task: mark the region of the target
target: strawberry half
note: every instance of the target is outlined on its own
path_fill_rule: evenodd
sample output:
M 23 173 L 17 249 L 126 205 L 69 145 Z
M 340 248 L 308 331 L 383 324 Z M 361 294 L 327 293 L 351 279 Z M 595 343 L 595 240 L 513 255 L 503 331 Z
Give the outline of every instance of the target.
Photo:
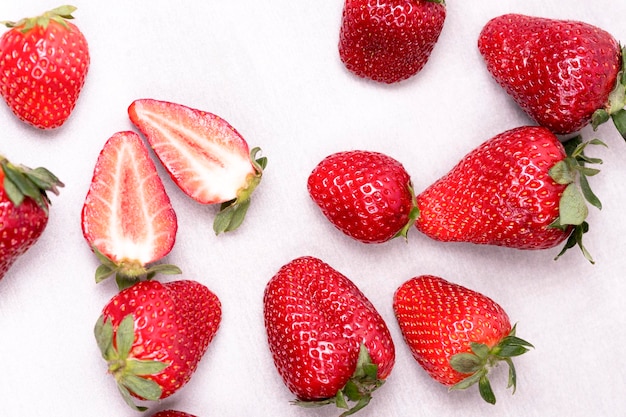
M 249 151 L 248 144 L 228 122 L 216 115 L 179 104 L 151 99 L 140 99 L 133 102 L 128 109 L 129 117 L 145 136 L 161 162 L 175 182 L 183 192 L 201 204 L 210 204 L 221 203 L 221 210 L 213 223 L 216 234 L 233 230 L 241 225 L 250 204 L 251 195 L 261 181 L 263 171 L 267 162 L 266 158 L 255 158 L 260 148 L 255 148 Z
M 426 275 L 411 279 L 400 286 L 394 294 L 393 306 L 396 317 L 404 338 L 414 357 L 433 379 L 453 389 L 465 389 L 477 383 L 482 399 L 493 404 L 496 400 L 488 378 L 488 373 L 498 362 L 503 361 L 509 365 L 509 387 L 516 387 L 516 373 L 512 358 L 527 352 L 533 345 L 515 336 L 515 327 L 512 328 L 508 316 L 502 307 L 489 298 L 477 292 L 434 276 Z
M 624 71 L 625 56 L 619 44 L 611 34 L 595 26 L 579 21 L 550 19 L 516 14 L 506 14 L 490 20 L 483 28 L 478 41 L 478 47 L 492 76 L 505 90 L 535 121 L 557 134 L 567 134 L 578 131 L 591 122 L 595 127 L 611 118 L 622 135 L 626 140 L 626 75 Z
M 90 62 L 90 57 L 86 39 L 77 26 L 68 22 L 76 8 L 72 6 L 62 6 L 36 17 L 23 19 L 17 22 L 0 22 L 11 29 L 0 36 L 0 92 L 9 107 L 18 118 L 38 128 L 49 129 L 61 126 L 68 119 L 76 104 L 80 92 L 84 84 Z
M 398 236 L 407 237 L 407 232 L 413 224 L 417 214 L 410 177 L 400 162 L 384 154 L 367 151 L 344 151 L 327 156 L 314 168 L 308 179 L 308 190 L 311 197 L 329 221 L 345 234 L 364 243 L 381 243 Z
M 382 318 L 371 303 L 352 281 L 319 259 L 311 257 L 300 257 L 283 266 L 267 284 L 264 295 L 264 317 L 269 346 L 275 365 L 285 384 L 298 398 L 297 404 L 305 406 L 317 406 L 332 404 L 347 410 L 342 416 L 352 414 L 368 404 L 374 391 L 380 386 L 391 372 L 395 358 L 394 346 L 388 329 Z M 349 401 L 356 402 L 351 408 Z
M 177 218 L 146 147 L 140 137 L 134 131 L 117 132 L 106 142 L 97 159 L 91 184 L 82 209 L 81 222 L 84 237 L 102 263 L 96 272 L 96 281 L 99 282 L 115 273 L 120 288 L 130 285 L 145 275 L 151 277 L 155 272 L 168 273 L 180 273 L 179 269 L 171 265 L 162 265 L 146 266 L 166 256 L 174 246 L 177 229 Z
M 415 197 L 420 213 L 415 224 L 418 230 L 435 240 L 497 245 L 520 249 L 540 249 L 551 248 L 568 239 L 564 249 L 559 256 L 567 249 L 578 245 L 588 260 L 594 262 L 582 243 L 582 237 L 589 227 L 586 219 L 588 212 L 587 202 L 601 209 L 601 203 L 591 190 L 586 176 L 596 175 L 600 170 L 587 167 L 586 163 L 602 163 L 599 159 L 586 157 L 584 150 L 590 144 L 603 144 L 598 140 L 582 143 L 578 136 L 566 144 L 566 149 L 553 133 L 542 127 L 520 127 L 502 133 L 485 142 L 465 156 L 452 170 Z
M 399 82 L 417 74 L 427 62 L 443 28 L 446 15 L 446 9 L 444 0 L 381 0 L 377 1 L 361 0 L 346 0 L 343 9 L 339 40 L 339 55 L 346 68 L 357 76 L 385 83 Z
M 116 294 L 105 307 L 95 326 L 94 334 L 103 357 L 107 363 L 109 373 L 113 376 L 124 399 L 132 408 L 143 411 L 147 408 L 135 405 L 133 397 L 141 400 L 154 401 L 168 397 L 177 391 L 189 381 L 217 331 L 221 320 L 221 305 L 218 297 L 205 286 L 195 281 L 181 280 L 163 284 L 156 281 L 142 281 Z
M 36 243 L 45 229 L 48 221 L 50 200 L 47 195 L 48 190 L 58 195 L 58 188 L 64 185 L 56 176 L 46 169 L 41 167 L 33 169 L 23 166 L 17 166 L 8 161 L 4 156 L 0 155 L 0 278 L 1 280 L 17 259 Z

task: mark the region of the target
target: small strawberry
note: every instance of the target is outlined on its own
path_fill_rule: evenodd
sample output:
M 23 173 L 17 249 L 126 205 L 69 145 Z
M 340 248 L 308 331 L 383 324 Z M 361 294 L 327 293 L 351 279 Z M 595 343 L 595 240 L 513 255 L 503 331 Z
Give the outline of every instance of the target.
M 152 417 L 195 417 L 195 416 L 184 412 L 172 410 L 163 410 L 153 415 Z
M 365 151 L 347 151 L 333 154 L 326 157 L 315 167 L 308 179 L 308 190 L 311 197 L 331 223 L 345 234 L 365 243 L 378 243 L 387 241 L 397 236 L 405 237 L 417 214 L 414 208 L 414 198 L 410 177 L 400 162 L 381 153 Z
M 502 133 L 487 141 L 464 157 L 452 170 L 417 196 L 417 204 L 420 212 L 415 224 L 417 228 L 431 238 L 442 241 L 457 241 L 496 245 L 522 249 L 540 249 L 551 248 L 568 239 L 564 251 L 578 244 L 589 261 L 594 262 L 582 243 L 582 236 L 589 229 L 586 220 L 588 210 L 585 200 L 601 209 L 601 203 L 591 190 L 586 176 L 596 175 L 599 171 L 585 166 L 585 162 L 602 163 L 599 159 L 590 158 L 584 155 L 584 150 L 588 144 L 603 144 L 597 140 L 581 143 L 580 138 L 576 138 L 567 143 L 567 151 L 554 134 L 544 127 L 520 127 Z
M 171 265 L 156 265 L 146 268 L 148 264 L 158 261 L 169 253 L 174 245 L 177 228 L 177 218 L 146 147 L 140 137 L 135 132 L 127 131 L 115 133 L 106 143 L 101 151 L 95 166 L 92 181 L 82 209 L 81 218 L 83 235 L 102 263 L 96 272 L 96 281 L 99 282 L 111 275 L 116 274 L 118 285 L 122 288 L 135 282 L 144 275 L 152 276 L 155 272 L 170 273 L 180 273 L 179 269 Z
M 403 336 L 414 357 L 433 379 L 453 389 L 465 389 L 478 382 L 480 394 L 485 401 L 495 404 L 495 397 L 488 378 L 488 371 L 501 360 L 509 365 L 509 385 L 515 393 L 516 373 L 512 358 L 527 352 L 532 345 L 516 336 L 505 311 L 491 299 L 477 292 L 434 276 L 425 276 L 415 277 L 401 285 L 394 294 L 393 308 Z
M 221 209 L 213 224 L 216 234 L 236 229 L 242 223 L 249 206 L 251 194 L 260 183 L 267 159 L 263 158 L 255 159 L 260 148 L 254 148 L 250 152 L 247 143 L 229 123 L 214 114 L 173 103 L 148 99 L 140 99 L 133 102 L 128 109 L 130 119 L 139 128 L 174 181 L 185 194 L 202 204 L 221 203 Z
M 418 73 L 426 64 L 443 28 L 446 13 L 445 0 L 383 0 L 379 1 L 359 0 L 345 0 L 342 17 L 339 40 L 339 55 L 346 68 L 357 76 L 385 83 L 395 83 L 406 79 Z
M 63 183 L 53 174 L 46 169 L 41 167 L 33 169 L 23 166 L 17 166 L 8 161 L 4 156 L 0 155 L 0 278 L 1 280 L 17 259 L 35 244 L 45 229 L 48 221 L 50 202 L 46 193 L 48 190 L 58 195 L 58 187 L 62 187 Z
M 115 295 L 105 307 L 94 329 L 95 336 L 103 357 L 108 364 L 108 372 L 112 374 L 125 401 L 132 407 L 142 411 L 146 409 L 135 404 L 132 397 L 142 400 L 154 401 L 170 396 L 188 382 L 218 329 L 221 319 L 221 305 L 219 299 L 206 286 L 194 281 L 182 280 L 163 284 L 156 281 L 141 281 Z
M 0 39 L 0 93 L 16 116 L 22 120 L 38 128 L 49 129 L 61 126 L 69 117 L 75 106 L 86 77 L 90 62 L 90 57 L 86 39 L 79 29 L 67 20 L 74 17 L 70 14 L 77 9 L 72 6 L 62 6 L 36 17 L 23 19 L 16 22 L 0 22 L 10 28 Z
M 491 19 L 484 27 L 479 37 L 478 47 L 492 76 L 535 121 L 557 134 L 566 134 L 578 131 L 590 123 L 595 127 L 612 117 L 621 134 L 626 139 L 626 78 L 623 62 L 626 58 L 614 37 L 602 29 L 583 22 L 542 18 L 515 14 L 508 14 Z
M 268 283 L 264 295 L 264 317 L 269 346 L 275 365 L 285 384 L 298 399 L 295 404 L 306 406 L 333 404 L 347 410 L 343 416 L 355 413 L 369 403 L 373 391 L 380 386 L 391 372 L 395 358 L 394 345 L 385 322 L 370 302 L 352 281 L 319 259 L 311 257 L 302 257 L 285 264 Z M 351 409 L 348 401 L 357 402 Z

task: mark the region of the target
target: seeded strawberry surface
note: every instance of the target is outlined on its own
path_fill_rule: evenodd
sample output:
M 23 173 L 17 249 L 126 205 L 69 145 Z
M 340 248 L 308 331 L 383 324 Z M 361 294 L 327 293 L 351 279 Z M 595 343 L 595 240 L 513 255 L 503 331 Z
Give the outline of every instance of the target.
M 330 155 L 322 160 L 314 169 L 308 179 L 308 190 L 311 197 L 333 225 L 346 234 L 365 243 L 378 243 L 388 241 L 397 235 L 409 222 L 413 204 L 412 187 L 410 177 L 400 162 L 381 153 L 366 151 L 346 151 Z
M 478 46 L 489 71 L 497 81 L 528 114 L 540 124 L 559 134 L 576 132 L 588 124 L 596 110 L 606 108 L 609 103 L 609 95 L 614 88 L 621 65 L 620 46 L 613 36 L 599 28 L 583 22 L 541 18 L 516 14 L 507 14 L 493 19 L 486 24 L 479 37 Z
M 434 239 L 444 241 L 461 241 L 482 244 L 490 244 L 522 249 L 540 249 L 554 247 L 566 239 L 570 231 L 549 226 L 559 217 L 559 202 L 566 186 L 555 182 L 548 173 L 554 165 L 566 157 L 565 150 L 554 134 L 542 127 L 523 127 L 504 132 L 487 141 L 464 157 L 451 171 L 417 196 L 417 202 L 420 213 L 415 225 L 419 230 Z

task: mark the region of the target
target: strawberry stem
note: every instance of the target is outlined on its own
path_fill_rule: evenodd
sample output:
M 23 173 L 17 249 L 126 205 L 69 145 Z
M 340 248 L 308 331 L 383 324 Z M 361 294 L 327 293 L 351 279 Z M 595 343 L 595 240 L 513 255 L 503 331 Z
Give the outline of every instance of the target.
M 41 15 L 33 17 L 24 18 L 16 22 L 10 21 L 0 21 L 0 25 L 3 25 L 9 28 L 15 28 L 22 27 L 21 32 L 26 33 L 35 27 L 39 26 L 46 29 L 51 20 L 56 22 L 68 29 L 68 26 L 66 20 L 73 19 L 72 13 L 77 9 L 75 6 L 68 5 L 64 5 L 45 12 Z

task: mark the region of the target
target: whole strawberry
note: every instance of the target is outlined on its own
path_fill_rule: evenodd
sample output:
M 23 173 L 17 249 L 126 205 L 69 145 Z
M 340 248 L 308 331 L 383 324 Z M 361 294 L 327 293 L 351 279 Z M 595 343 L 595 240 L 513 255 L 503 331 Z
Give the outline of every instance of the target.
M 137 406 L 132 398 L 153 401 L 170 396 L 188 382 L 218 329 L 221 319 L 221 305 L 219 299 L 205 286 L 195 281 L 181 280 L 163 284 L 156 281 L 142 281 L 116 294 L 105 307 L 95 327 L 94 333 L 103 357 L 107 363 L 109 373 L 113 376 L 124 399 L 131 407 L 142 411 L 147 408 Z
M 619 44 L 608 32 L 587 23 L 568 20 L 558 20 L 514 14 L 508 14 L 491 19 L 484 27 L 479 37 L 478 47 L 492 76 L 536 122 L 558 134 L 566 134 L 578 131 L 591 122 L 596 126 L 612 117 L 621 134 L 626 138 L 626 76 L 623 71 L 623 54 Z
M 346 68 L 357 76 L 385 83 L 395 83 L 406 79 L 418 73 L 426 64 L 443 28 L 446 14 L 445 2 L 441 0 L 384 0 L 375 2 L 367 0 L 346 0 L 343 9 L 339 40 L 339 55 Z
M 86 77 L 90 62 L 90 57 L 86 39 L 79 29 L 67 20 L 74 17 L 70 14 L 77 9 L 72 6 L 61 6 L 36 17 L 23 19 L 16 22 L 1 22 L 11 29 L 0 36 L 0 92 L 10 108 L 18 118 L 38 128 L 49 129 L 61 126 L 69 117 L 75 106 Z
M 395 358 L 394 346 L 386 324 L 371 303 L 352 281 L 319 259 L 311 257 L 300 257 L 284 265 L 268 283 L 264 295 L 264 317 L 269 346 L 275 365 L 285 384 L 298 399 L 297 404 L 309 406 L 331 404 L 348 410 L 343 415 L 352 414 L 366 406 L 369 402 L 373 391 L 380 386 L 391 372 Z M 351 408 L 347 401 L 356 402 Z
M 252 193 L 261 182 L 263 171 L 267 163 L 267 158 L 263 157 L 257 158 L 260 148 L 249 150 L 247 142 L 229 123 L 217 115 L 175 103 L 150 99 L 137 99 L 129 106 L 128 113 L 132 122 L 141 130 L 170 176 L 183 192 L 201 204 L 221 204 L 220 211 L 216 217 L 213 226 L 216 234 L 234 230 L 242 224 L 250 204 Z
M 171 265 L 148 265 L 165 257 L 171 250 L 174 244 L 177 231 L 177 218 L 160 178 L 145 146 L 139 135 L 131 131 L 116 133 L 108 139 L 101 151 L 96 162 L 90 187 L 84 202 L 81 214 L 81 224 L 84 237 L 101 262 L 96 272 L 96 281 L 99 282 L 115 273 L 119 288 L 131 285 L 144 276 L 151 276 L 157 272 L 168 273 L 180 273 L 179 269 Z
M 17 166 L 8 161 L 4 156 L 0 155 L 0 278 L 1 280 L 17 259 L 37 242 L 47 225 L 49 214 L 49 200 L 46 192 L 50 191 L 58 195 L 58 187 L 62 187 L 63 183 L 53 174 L 46 169 L 41 167 L 33 169 L 23 166 Z
M 195 416 L 184 412 L 172 410 L 163 410 L 153 415 L 152 417 L 195 417 Z
M 582 236 L 589 229 L 586 220 L 588 212 L 586 200 L 600 209 L 601 204 L 590 188 L 586 176 L 598 174 L 599 170 L 587 167 L 585 163 L 601 163 L 599 159 L 589 158 L 583 154 L 588 143 L 603 144 L 598 140 L 582 143 L 578 137 L 566 144 L 567 150 L 552 132 L 542 127 L 520 127 L 501 133 L 488 140 L 465 156 L 453 169 L 417 196 L 417 204 L 420 212 L 415 224 L 418 229 L 431 238 L 442 241 L 457 241 L 504 246 L 519 249 L 540 249 L 551 248 L 568 239 L 563 251 L 577 244 L 591 262 L 591 257 L 582 244 Z
M 488 378 L 488 371 L 500 361 L 506 362 L 509 367 L 509 386 L 515 390 L 516 382 L 516 372 L 511 358 L 527 352 L 532 345 L 516 336 L 505 311 L 491 299 L 477 292 L 434 276 L 427 275 L 413 278 L 400 286 L 394 294 L 393 308 L 403 336 L 414 357 L 433 379 L 453 389 L 464 389 L 478 382 L 480 394 L 485 401 L 495 404 L 495 397 Z
M 331 223 L 348 236 L 365 243 L 378 243 L 387 241 L 397 236 L 406 237 L 408 230 L 413 223 L 416 214 L 413 192 L 410 177 L 400 162 L 384 154 L 367 151 L 344 151 L 327 156 L 315 167 L 308 179 L 308 190 L 311 197 Z

